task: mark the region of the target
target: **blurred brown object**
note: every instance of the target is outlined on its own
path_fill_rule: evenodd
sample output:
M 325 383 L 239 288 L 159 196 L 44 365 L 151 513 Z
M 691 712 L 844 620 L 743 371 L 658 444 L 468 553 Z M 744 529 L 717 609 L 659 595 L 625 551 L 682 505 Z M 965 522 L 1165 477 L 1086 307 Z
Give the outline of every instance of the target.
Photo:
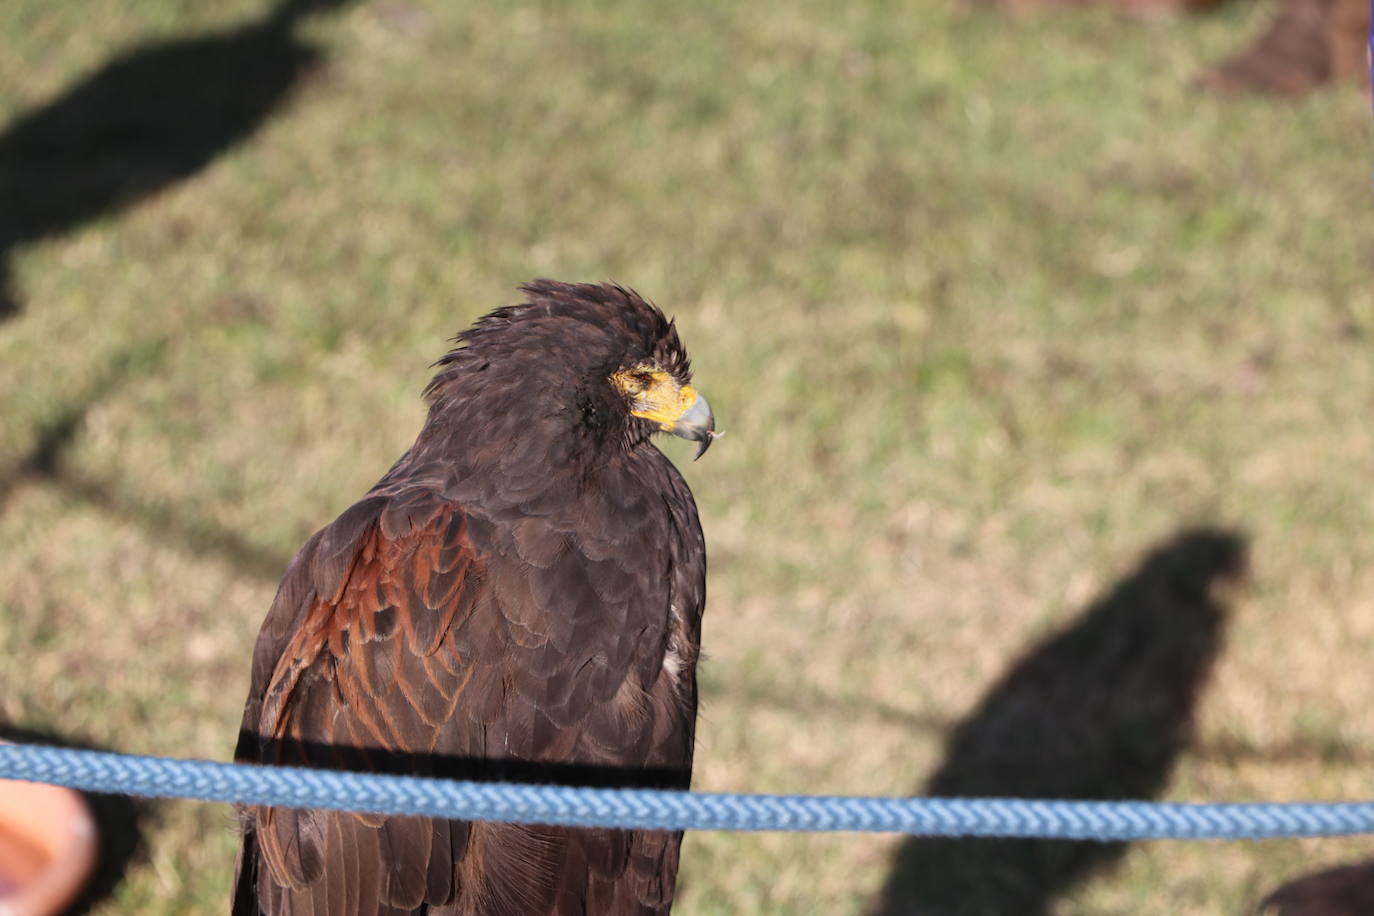
M 1264 33 L 1245 50 L 1200 74 L 1196 82 L 1201 88 L 1223 93 L 1257 92 L 1296 97 L 1363 70 L 1370 24 L 1369 0 L 1284 0 L 1284 5 Z M 1145 19 L 1184 12 L 1200 12 L 1217 6 L 1224 0 L 970 0 L 975 4 L 1021 15 L 1044 9 L 1060 9 L 1105 4 L 1128 16 Z
M 1251 91 L 1298 96 L 1362 70 L 1366 57 L 1366 45 L 1370 24 L 1369 0 L 1287 0 L 1277 17 L 1257 41 L 1246 50 L 1205 72 L 1198 81 L 1203 88 L 1226 93 Z
M 1287 883 L 1271 894 L 1261 903 L 1258 911 L 1261 916 L 1363 916 L 1374 912 L 1374 862 L 1338 867 L 1300 877 Z
M 1149 19 L 1181 12 L 1200 11 L 1216 7 L 1223 0 L 971 0 L 976 5 L 1002 10 L 1015 14 L 1024 14 L 1046 9 L 1064 9 L 1097 5 L 1104 3 L 1130 17 Z

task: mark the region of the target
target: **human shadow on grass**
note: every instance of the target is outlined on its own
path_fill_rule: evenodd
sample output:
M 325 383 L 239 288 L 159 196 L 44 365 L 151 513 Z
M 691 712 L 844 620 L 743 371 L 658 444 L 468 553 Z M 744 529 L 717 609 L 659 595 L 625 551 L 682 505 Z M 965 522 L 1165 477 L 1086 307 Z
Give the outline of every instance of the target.
M 131 867 L 146 858 L 147 848 L 144 831 L 156 813 L 156 802 L 119 795 L 83 792 L 81 794 L 91 811 L 97 826 L 97 858 L 92 875 L 76 900 L 63 911 L 63 916 L 77 916 L 90 912 L 99 904 L 112 896 Z M 40 745 L 96 750 L 109 750 L 81 741 L 51 733 L 21 728 L 0 722 L 0 741 L 17 744 Z
M 731 698 L 752 709 L 769 707 L 812 718 L 824 717 L 845 721 L 866 720 L 906 730 L 908 734 L 933 736 L 947 733 L 957 724 L 955 719 L 866 698 L 858 694 L 840 693 L 808 685 L 793 686 L 762 679 L 751 681 L 746 679 L 728 688 Z M 1192 758 L 1231 767 L 1252 763 L 1271 765 L 1374 766 L 1374 748 L 1340 737 L 1318 740 L 1295 737 L 1281 737 L 1265 742 L 1257 742 L 1241 736 L 1219 735 L 1194 740 L 1189 751 Z M 709 687 L 712 693 L 727 689 L 713 684 Z
M 66 232 L 196 174 L 219 155 L 250 136 L 285 100 L 319 60 L 319 52 L 296 35 L 297 24 L 310 13 L 343 7 L 354 0 L 283 0 L 260 20 L 221 32 L 142 45 L 118 56 L 47 104 L 17 117 L 0 132 L 0 322 L 21 312 L 20 296 L 11 283 L 10 255 L 18 245 Z
M 1164 790 L 1176 759 L 1190 740 L 1195 705 L 1221 646 L 1228 611 L 1213 587 L 1246 571 L 1247 545 L 1243 536 L 1224 530 L 1191 530 L 1154 549 L 1134 571 L 1085 610 L 1071 625 L 1029 650 L 950 734 L 943 763 L 923 789 L 929 796 L 1088 799 L 1149 799 Z M 1034 916 L 1046 913 L 1054 899 L 1095 871 L 1117 862 L 1128 844 L 1024 839 L 910 838 L 899 847 L 874 912 L 880 916 L 951 913 L 960 916 Z
M 140 526 L 153 539 L 173 549 L 199 556 L 210 555 L 222 558 L 241 573 L 266 581 L 278 580 L 289 562 L 289 555 L 278 554 L 250 542 L 246 537 L 209 519 L 188 517 L 171 507 L 131 493 L 117 483 L 70 466 L 68 458 L 90 411 L 137 371 L 147 371 L 161 362 L 166 340 L 154 339 L 118 355 L 73 402 L 37 431 L 32 447 L 0 477 L 0 512 L 20 482 L 42 483 L 102 512 Z

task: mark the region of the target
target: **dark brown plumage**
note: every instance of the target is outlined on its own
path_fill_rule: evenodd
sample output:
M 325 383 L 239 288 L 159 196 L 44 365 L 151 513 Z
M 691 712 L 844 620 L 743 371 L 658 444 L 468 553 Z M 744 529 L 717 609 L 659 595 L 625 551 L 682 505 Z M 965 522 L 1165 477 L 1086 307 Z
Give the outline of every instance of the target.
M 368 494 L 305 544 L 290 565 L 258 638 L 236 760 L 252 762 L 505 780 L 686 788 L 690 779 L 696 700 L 695 672 L 705 585 L 704 544 L 692 496 L 672 464 L 648 441 L 654 431 L 669 431 L 710 444 L 710 411 L 690 386 L 690 369 L 674 328 L 656 308 L 622 287 L 537 281 L 524 287 L 528 302 L 493 312 L 459 337 L 427 391 L 432 409 L 415 443 Z M 587 830 L 261 808 L 245 810 L 233 909 L 236 914 L 657 914 L 672 906 L 681 833 Z

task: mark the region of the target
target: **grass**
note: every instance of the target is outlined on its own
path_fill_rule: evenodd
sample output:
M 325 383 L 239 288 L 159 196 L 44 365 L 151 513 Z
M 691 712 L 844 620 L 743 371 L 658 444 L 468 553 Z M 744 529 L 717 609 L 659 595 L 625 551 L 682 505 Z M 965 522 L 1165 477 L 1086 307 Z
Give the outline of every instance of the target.
M 1187 79 L 1263 22 L 1267 5 L 1142 25 L 1090 10 L 1012 21 L 952 4 L 506 4 L 371 0 L 301 21 L 283 48 L 317 48 L 319 60 L 200 166 L 39 237 L 6 238 L 19 314 L 0 326 L 0 720 L 22 729 L 129 751 L 226 759 L 234 742 L 252 640 L 286 560 L 307 535 L 357 498 L 410 441 L 423 415 L 418 393 L 446 338 L 533 276 L 625 281 L 675 313 L 727 438 L 697 465 L 672 442 L 701 506 L 712 562 L 696 787 L 723 790 L 920 793 L 951 753 L 950 735 L 978 728 L 1006 673 L 1083 620 L 1150 552 L 1196 525 L 1214 525 L 1250 543 L 1252 576 L 1226 599 L 1225 628 L 1189 702 L 1172 713 L 1180 745 L 1153 773 L 1170 800 L 1350 798 L 1366 795 L 1374 742 L 1367 663 L 1374 645 L 1373 432 L 1370 138 L 1366 98 L 1346 87 L 1296 105 L 1198 96 Z M 0 126 L 42 109 L 116 59 L 156 60 L 153 48 L 261 19 L 263 4 L 12 0 L 0 15 Z M 1374 854 L 1374 840 L 1137 844 L 1035 898 L 1054 914 L 1237 913 L 1289 877 Z M 864 913 L 888 885 L 899 841 L 890 837 L 692 834 L 685 845 L 680 913 Z M 226 809 L 169 802 L 145 815 L 143 851 L 96 913 L 223 912 L 236 839 Z M 1108 672 L 1086 689 L 1114 699 L 1107 712 L 1136 702 Z M 1031 699 L 1024 715 L 1054 725 L 1053 692 Z M 80 169 L 41 176 L 49 193 L 87 178 Z M 176 87 L 146 83 L 136 95 L 153 105 Z M 243 74 L 217 70 L 204 78 L 231 92 Z M 1168 665 L 1129 684 L 1171 682 Z

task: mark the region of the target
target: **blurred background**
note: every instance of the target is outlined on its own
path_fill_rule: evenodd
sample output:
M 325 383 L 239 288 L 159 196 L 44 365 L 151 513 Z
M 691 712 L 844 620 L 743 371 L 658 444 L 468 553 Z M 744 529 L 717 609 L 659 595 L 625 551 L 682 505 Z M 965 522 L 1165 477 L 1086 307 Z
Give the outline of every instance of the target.
M 1367 94 L 1332 63 L 1302 101 L 1200 91 L 1197 76 L 1249 48 L 1287 8 L 1242 0 L 1196 14 L 1129 16 L 1095 5 L 1023 12 L 955 3 L 443 3 L 438 0 L 5 1 L 0 17 L 0 737 L 224 760 L 233 752 L 252 643 L 286 562 L 303 540 L 361 495 L 411 441 L 423 418 L 420 392 L 449 337 L 535 276 L 625 282 L 674 313 L 727 438 L 693 465 L 688 443 L 664 442 L 698 495 L 711 556 L 696 788 L 763 792 L 1005 794 L 1221 801 L 1364 798 L 1374 763 L 1374 489 L 1372 134 Z M 678 913 L 1222 914 L 1243 912 L 1287 880 L 1374 857 L 1374 839 L 1121 845 L 694 833 L 686 840 Z M 224 912 L 237 837 L 223 805 L 104 803 L 108 856 L 80 912 L 166 914 Z

